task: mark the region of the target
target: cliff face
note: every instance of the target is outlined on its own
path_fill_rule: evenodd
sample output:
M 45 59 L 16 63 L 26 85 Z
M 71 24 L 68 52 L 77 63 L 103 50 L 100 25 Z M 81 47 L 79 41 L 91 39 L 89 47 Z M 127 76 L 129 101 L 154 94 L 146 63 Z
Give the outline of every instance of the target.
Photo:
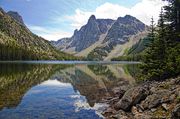
M 130 41 L 131 36 L 132 37 L 134 36 L 138 37 L 136 35 L 146 30 L 146 25 L 144 24 L 140 21 L 134 17 L 130 16 L 131 15 L 127 15 L 124 17 L 119 17 L 114 23 L 108 31 L 106 36 L 103 41 L 101 46 L 97 47 L 88 54 L 88 59 L 93 60 L 103 60 L 110 56 L 109 55 L 109 54 L 113 54 L 112 52 L 115 48 L 117 45 L 121 45 L 120 50 L 117 52 L 121 52 L 123 48 L 123 44 L 125 47 L 130 47 L 125 45 L 124 44 Z M 135 40 L 135 38 L 132 38 L 131 40 Z M 116 57 L 116 55 L 113 56 Z M 131 45 L 133 44 L 128 44 Z M 112 55 L 111 57 L 113 57 Z
M 127 15 L 124 17 L 120 17 L 116 20 L 108 19 L 97 19 L 93 14 L 89 19 L 86 25 L 82 26 L 79 30 L 75 30 L 73 36 L 67 40 L 68 39 L 60 39 L 59 41 L 51 43 L 57 48 L 66 52 L 72 53 L 78 56 L 85 56 L 89 57 L 94 60 L 94 59 L 103 60 L 114 48 L 115 47 L 120 44 L 123 44 L 129 41 L 130 37 L 131 37 L 138 34 L 138 33 L 143 32 L 145 31 L 147 26 L 143 23 L 134 17 Z M 59 42 L 69 42 L 65 44 Z M 63 49 L 60 48 L 64 47 L 63 48 Z
M 107 35 L 103 42 L 108 42 L 110 44 L 120 44 L 126 42 L 128 40 L 129 36 L 137 34 L 139 32 L 141 32 L 145 30 L 145 24 L 144 24 L 140 21 L 134 17 L 130 16 L 131 15 L 127 15 L 124 17 L 119 17 L 109 30 Z
M 87 48 L 99 40 L 101 34 L 106 33 L 108 29 L 108 25 L 109 27 L 113 22 L 113 20 L 108 19 L 104 19 L 100 20 L 100 19 L 97 20 L 93 14 L 89 19 L 87 24 L 85 26 L 81 27 L 82 28 L 78 31 L 79 30 L 75 30 L 74 35 L 70 38 L 72 42 L 71 43 L 67 48 L 75 47 L 75 51 L 78 52 L 79 52 Z

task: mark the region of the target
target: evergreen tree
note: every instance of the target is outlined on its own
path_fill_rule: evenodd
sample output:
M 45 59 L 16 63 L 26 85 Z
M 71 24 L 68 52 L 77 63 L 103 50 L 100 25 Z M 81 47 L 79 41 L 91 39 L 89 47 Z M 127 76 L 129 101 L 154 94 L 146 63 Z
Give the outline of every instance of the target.
M 180 26 L 179 19 L 180 1 L 178 0 L 165 0 L 169 2 L 168 6 L 163 7 L 165 11 L 163 14 L 163 10 L 161 10 L 160 17 L 157 28 L 157 35 L 155 35 L 154 40 L 150 46 L 149 47 L 144 58 L 142 68 L 143 77 L 147 79 L 155 79 L 157 80 L 179 75 L 180 73 L 180 32 L 179 28 Z
M 168 73 L 169 76 L 175 76 L 180 74 L 180 0 L 165 0 L 169 2 L 168 6 L 166 6 L 164 7 L 165 11 L 165 20 L 167 28 L 165 29 L 168 31 L 167 36 L 167 54 L 166 59 L 167 57 L 167 64 L 166 69 Z
M 155 25 L 153 17 L 151 19 L 150 32 L 148 36 L 151 40 L 153 43 L 155 36 Z
M 166 6 L 164 6 L 165 12 L 165 19 L 168 24 L 167 24 L 169 27 L 169 29 L 171 33 L 172 36 L 173 34 L 174 38 L 172 40 L 180 41 L 180 0 L 163 0 L 168 2 L 168 5 Z
M 147 76 L 144 78 L 152 79 L 159 79 L 164 78 L 164 73 L 165 73 L 163 69 L 164 69 L 166 65 L 165 64 L 165 51 L 166 47 L 165 42 L 165 31 L 163 15 L 163 11 L 161 9 L 160 18 L 160 19 L 158 23 L 158 28 L 156 37 L 154 31 L 150 33 L 150 34 L 154 33 L 152 34 L 154 35 L 150 35 L 153 40 L 147 51 L 145 55 L 143 67 L 142 65 L 143 72 L 141 72 Z M 151 29 L 153 28 L 152 26 Z

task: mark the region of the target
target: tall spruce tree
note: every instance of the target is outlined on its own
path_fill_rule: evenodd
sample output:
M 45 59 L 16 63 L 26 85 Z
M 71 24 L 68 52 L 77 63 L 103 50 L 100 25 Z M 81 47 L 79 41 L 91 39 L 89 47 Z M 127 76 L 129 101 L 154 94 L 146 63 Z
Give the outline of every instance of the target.
M 165 29 L 168 31 L 167 36 L 167 52 L 167 57 L 166 55 L 167 61 L 167 65 L 166 69 L 168 73 L 169 76 L 175 76 L 180 75 L 180 0 L 164 0 L 168 2 L 168 5 L 164 7 L 165 11 L 165 15 L 164 15 L 167 28 Z
M 153 16 L 151 19 L 150 32 L 148 37 L 150 38 L 153 43 L 155 36 L 155 24 Z
M 166 0 L 164 1 L 168 1 L 168 5 L 164 7 L 164 14 L 162 9 L 161 11 L 160 16 L 160 17 L 157 28 L 157 35 L 155 35 L 154 40 L 150 46 L 149 47 L 146 53 L 143 61 L 142 70 L 143 77 L 147 79 L 153 79 L 158 80 L 179 75 L 180 75 L 180 31 L 179 26 L 180 28 L 179 18 L 180 4 L 180 0 Z
M 165 19 L 167 23 L 167 24 L 169 27 L 169 29 L 174 36 L 173 40 L 180 41 L 180 0 L 164 0 L 162 1 L 167 1 L 168 3 L 168 5 L 166 6 L 164 6 L 165 12 Z
M 155 27 L 152 27 L 152 25 L 154 25 L 153 19 L 152 18 L 151 24 L 151 28 L 150 39 L 152 39 L 151 44 L 149 46 L 148 50 L 146 52 L 144 59 L 144 63 L 142 67 L 143 71 L 142 73 L 144 74 L 145 78 L 150 79 L 160 79 L 164 78 L 164 74 L 165 72 L 164 70 L 166 65 L 164 64 L 166 63 L 165 58 L 165 51 L 166 47 L 165 38 L 166 33 L 165 32 L 165 28 L 163 15 L 163 11 L 162 9 L 159 17 L 160 17 L 157 27 L 158 30 L 156 31 L 157 33 L 155 34 Z

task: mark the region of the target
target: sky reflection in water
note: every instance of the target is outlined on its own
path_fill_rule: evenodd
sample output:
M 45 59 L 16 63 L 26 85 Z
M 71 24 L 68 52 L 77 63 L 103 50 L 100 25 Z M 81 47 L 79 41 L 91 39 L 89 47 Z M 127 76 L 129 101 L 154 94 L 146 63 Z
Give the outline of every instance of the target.
M 132 76 L 124 70 L 123 65 L 90 65 L 92 66 L 84 65 L 65 66 L 59 65 L 37 65 L 26 66 L 27 69 L 24 69 L 24 66 L 14 65 L 4 65 L 6 64 L 0 66 L 5 69 L 0 70 L 0 92 L 2 92 L 0 96 L 0 119 L 36 119 L 57 119 L 61 118 L 76 119 L 93 119 L 97 119 L 102 118 L 101 112 L 108 105 L 100 103 L 102 99 L 106 97 L 111 96 L 111 89 L 116 86 L 119 82 L 128 83 L 134 83 Z M 27 63 L 23 65 L 28 65 Z

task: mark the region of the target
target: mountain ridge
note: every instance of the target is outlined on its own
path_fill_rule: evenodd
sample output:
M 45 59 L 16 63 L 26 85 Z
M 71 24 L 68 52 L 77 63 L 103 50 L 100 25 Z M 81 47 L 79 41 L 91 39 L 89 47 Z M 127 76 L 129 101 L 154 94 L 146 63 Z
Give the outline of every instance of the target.
M 73 36 L 69 38 L 65 39 L 61 39 L 56 42 L 51 42 L 57 49 L 73 54 L 76 56 L 82 56 L 87 57 L 93 53 L 97 54 L 102 56 L 103 54 L 105 55 L 97 60 L 103 60 L 113 49 L 116 45 L 120 45 L 125 43 L 129 41 L 130 37 L 137 34 L 146 30 L 147 26 L 139 20 L 132 16 L 128 15 L 127 15 L 123 17 L 118 17 L 117 20 L 107 19 L 96 19 L 95 15 L 91 15 L 87 23 L 78 30 L 75 30 Z M 60 44 L 60 42 L 66 42 L 66 44 Z M 100 50 L 102 49 L 101 53 L 98 53 L 100 48 Z M 94 60 L 94 58 L 90 58 L 90 60 Z M 59 43 L 57 47 L 57 45 L 58 41 Z
M 13 11 L 8 11 L 7 14 L 17 21 L 19 23 L 25 26 L 25 24 L 21 15 L 18 14 L 20 13 Z
M 55 59 L 59 59 L 64 60 L 71 56 L 65 53 L 58 51 L 46 40 L 34 34 L 25 26 L 20 23 L 19 22 L 18 20 L 7 13 L 1 8 L 0 9 L 0 54 L 0 60 L 38 60 Z M 19 18 L 22 18 L 18 13 L 14 15 L 19 15 Z M 24 20 L 20 19 L 22 20 L 21 22 Z M 12 12 L 15 13 L 17 12 Z

